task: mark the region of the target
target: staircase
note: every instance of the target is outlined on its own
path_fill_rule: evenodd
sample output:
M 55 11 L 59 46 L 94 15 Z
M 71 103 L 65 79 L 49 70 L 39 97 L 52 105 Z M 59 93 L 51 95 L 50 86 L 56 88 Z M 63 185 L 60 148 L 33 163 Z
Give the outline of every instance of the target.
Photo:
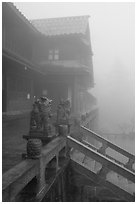
M 117 197 L 123 200 L 128 201 L 135 201 L 135 171 L 134 167 L 135 163 L 135 156 L 126 151 L 118 146 L 107 140 L 102 137 L 94 132 L 83 126 L 80 127 L 80 134 L 84 135 L 79 141 L 77 136 L 75 140 L 75 138 L 70 136 L 67 137 L 67 142 L 70 149 L 71 166 L 72 166 L 74 170 L 83 175 L 87 177 L 91 180 L 97 185 L 101 185 L 105 187 L 114 192 Z

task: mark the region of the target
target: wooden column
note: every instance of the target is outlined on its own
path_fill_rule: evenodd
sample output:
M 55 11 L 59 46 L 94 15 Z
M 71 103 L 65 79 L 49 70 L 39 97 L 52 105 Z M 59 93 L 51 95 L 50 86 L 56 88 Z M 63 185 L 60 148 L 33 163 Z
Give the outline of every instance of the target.
M 61 185 L 61 179 L 62 178 L 58 177 L 58 190 L 59 202 L 63 201 L 62 200 L 62 196 Z
M 50 202 L 54 201 L 53 198 L 54 194 L 53 196 L 53 190 L 55 189 L 52 189 L 50 195 Z
M 6 112 L 7 108 L 7 79 L 5 71 L 2 72 L 4 72 L 2 76 L 2 112 Z M 5 69 L 5 67 L 2 68 Z
M 84 190 L 83 192 L 84 187 L 82 185 L 80 188 L 81 199 L 80 202 L 84 201 L 83 200 L 83 194 Z
M 78 112 L 78 87 L 77 76 L 75 76 L 74 79 L 73 94 L 73 110 L 74 114 L 77 114 Z
M 56 154 L 56 172 L 60 169 L 59 164 L 59 156 L 60 155 Z
M 65 186 L 64 173 L 63 173 L 61 177 L 61 181 L 62 193 L 62 201 L 65 202 L 66 202 L 66 190 Z
M 34 84 L 33 79 L 31 79 L 30 84 L 31 87 L 30 92 L 31 100 L 31 104 L 33 104 L 34 100 Z

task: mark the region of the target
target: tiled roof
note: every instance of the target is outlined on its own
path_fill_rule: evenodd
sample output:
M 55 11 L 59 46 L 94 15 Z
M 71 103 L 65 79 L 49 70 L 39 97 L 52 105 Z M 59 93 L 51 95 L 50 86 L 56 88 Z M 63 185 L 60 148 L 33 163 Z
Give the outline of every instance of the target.
M 88 22 L 88 20 L 89 16 L 78 16 L 74 17 L 69 17 L 55 18 L 32 20 L 31 22 L 38 31 L 47 36 L 65 35 L 74 34 L 85 34 L 87 28 Z
M 38 32 L 36 28 L 34 27 L 30 21 L 31 20 L 28 20 L 25 16 L 17 7 L 13 2 L 3 2 L 3 7 L 7 7 L 11 9 L 22 21 L 23 22 L 30 27 L 33 31 Z

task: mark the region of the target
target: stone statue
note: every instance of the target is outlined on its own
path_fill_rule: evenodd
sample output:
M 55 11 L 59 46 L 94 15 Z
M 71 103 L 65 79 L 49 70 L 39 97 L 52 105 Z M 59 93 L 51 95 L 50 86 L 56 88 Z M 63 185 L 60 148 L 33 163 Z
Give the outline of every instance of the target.
M 71 113 L 70 101 L 68 99 L 66 100 L 61 99 L 59 104 L 57 108 L 57 119 L 56 124 L 57 130 L 58 132 L 59 125 L 68 125 L 68 130 L 70 127 L 69 128 L 70 118 L 70 111 Z
M 48 135 L 49 124 L 49 120 L 51 117 L 51 104 L 52 100 L 51 100 L 46 97 L 41 97 L 39 109 L 40 113 L 41 120 L 41 124 L 44 134 Z
M 33 108 L 31 112 L 30 127 L 30 131 L 42 131 L 44 135 L 48 136 L 49 122 L 49 120 L 51 116 L 51 104 L 52 100 L 51 100 L 46 97 L 41 97 L 41 98 L 36 100 L 33 105 Z
M 38 100 L 34 102 L 32 111 L 31 112 L 30 126 L 30 130 L 40 130 L 41 128 L 41 119 L 39 109 L 39 100 Z

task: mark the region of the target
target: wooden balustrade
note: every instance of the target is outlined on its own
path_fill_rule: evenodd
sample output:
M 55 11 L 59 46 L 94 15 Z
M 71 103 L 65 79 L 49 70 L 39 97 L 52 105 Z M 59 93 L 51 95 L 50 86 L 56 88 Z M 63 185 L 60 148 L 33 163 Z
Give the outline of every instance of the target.
M 130 170 L 121 165 L 120 165 L 117 163 L 108 158 L 95 150 L 92 149 L 87 146 L 81 142 L 80 142 L 73 138 L 69 136 L 67 138 L 67 143 L 69 147 L 73 148 L 78 150 L 87 156 L 102 164 L 103 169 L 105 167 L 121 175 L 134 183 L 135 181 L 135 176 L 134 172 L 133 172 Z
M 134 171 L 133 166 L 133 165 L 135 162 L 135 156 L 118 146 L 114 144 L 108 140 L 102 137 L 96 133 L 90 130 L 83 126 L 81 126 L 81 130 L 84 136 L 85 136 L 95 139 L 97 141 L 102 143 L 102 145 L 100 149 L 98 149 L 98 152 L 102 154 L 107 156 L 106 152 L 107 148 L 110 148 L 114 150 L 124 156 L 128 158 L 128 162 L 125 164 L 123 164 L 126 168 L 132 171 Z M 112 156 L 111 159 L 113 159 Z M 92 149 L 92 146 L 91 147 Z
M 45 179 L 45 172 L 47 164 L 56 156 L 57 162 L 56 169 L 57 167 L 56 172 L 58 172 L 59 168 L 58 161 L 59 163 L 59 154 L 62 149 L 66 147 L 66 138 L 60 137 L 58 137 L 45 146 L 43 147 L 41 156 L 40 158 L 35 160 L 31 159 L 27 159 L 23 161 L 2 175 L 2 191 L 3 201 L 16 201 L 16 197 L 27 184 L 35 177 L 37 178 L 37 185 L 36 187 L 37 191 L 35 200 L 42 200 L 42 199 L 45 195 L 47 185 Z

